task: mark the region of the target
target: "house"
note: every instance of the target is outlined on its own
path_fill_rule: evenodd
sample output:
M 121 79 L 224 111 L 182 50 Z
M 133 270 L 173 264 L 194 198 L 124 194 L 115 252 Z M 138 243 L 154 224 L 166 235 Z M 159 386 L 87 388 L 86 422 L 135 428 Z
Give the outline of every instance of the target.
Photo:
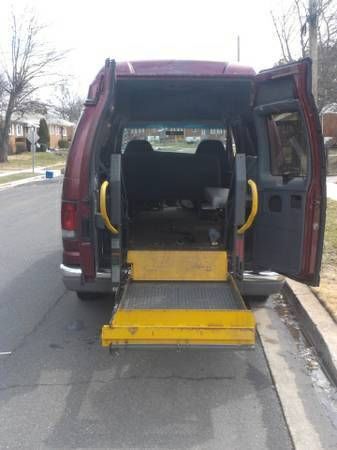
M 321 115 L 321 120 L 323 136 L 327 138 L 334 138 L 334 140 L 337 140 L 337 112 L 327 112 Z
M 28 137 L 32 129 L 38 130 L 40 119 L 45 118 L 49 129 L 50 137 L 50 148 L 59 148 L 59 141 L 66 141 L 70 143 L 73 137 L 75 127 L 74 123 L 52 116 L 32 115 L 19 116 L 13 115 L 10 129 L 9 138 L 10 154 L 19 153 L 23 151 L 30 151 L 31 146 Z
M 75 128 L 75 124 L 66 120 L 55 117 L 50 117 L 52 118 L 47 117 L 46 119 L 49 130 L 50 136 L 50 147 L 55 148 L 59 147 L 59 141 L 66 141 L 70 143 L 73 137 L 74 132 Z
M 30 150 L 30 146 L 28 142 L 27 144 L 25 136 L 28 131 L 24 129 L 25 125 L 19 120 L 13 120 L 11 123 L 9 135 L 9 154 L 16 153 L 20 153 L 21 151 Z M 26 147 L 28 143 L 29 148 Z
M 171 128 L 130 128 L 125 131 L 124 140 L 127 141 L 131 139 L 147 139 L 154 142 L 180 142 L 178 141 L 193 142 L 202 139 L 218 139 L 223 140 L 225 136 L 224 130 L 219 128 L 212 128 L 208 129 L 200 128 L 177 128 L 173 127 Z

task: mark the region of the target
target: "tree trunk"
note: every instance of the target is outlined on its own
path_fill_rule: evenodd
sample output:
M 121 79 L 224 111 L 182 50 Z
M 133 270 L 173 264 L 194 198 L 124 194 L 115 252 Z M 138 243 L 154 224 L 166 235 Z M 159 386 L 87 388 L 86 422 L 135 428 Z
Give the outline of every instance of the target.
M 0 130 L 0 163 L 7 162 L 8 160 L 9 146 L 8 137 L 7 135 L 7 140 L 4 134 L 4 129 Z
M 4 121 L 3 120 L 3 125 L 0 129 L 0 163 L 9 161 L 8 160 L 9 146 L 9 135 L 11 123 L 11 118 L 13 113 L 14 107 L 14 100 L 13 95 L 11 92 L 9 99 Z

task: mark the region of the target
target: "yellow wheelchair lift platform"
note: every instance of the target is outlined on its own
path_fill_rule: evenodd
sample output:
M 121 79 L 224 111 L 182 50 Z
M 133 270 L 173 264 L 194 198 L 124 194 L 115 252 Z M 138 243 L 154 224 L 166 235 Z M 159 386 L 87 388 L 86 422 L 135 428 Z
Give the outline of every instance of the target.
M 118 305 L 109 324 L 102 327 L 102 346 L 123 347 L 161 347 L 214 347 L 218 348 L 237 347 L 253 347 L 255 343 L 255 320 L 251 311 L 247 309 L 233 279 L 227 272 L 227 252 L 216 250 L 207 251 L 180 251 L 134 250 L 128 252 L 128 262 L 131 268 L 131 278 L 125 286 Z

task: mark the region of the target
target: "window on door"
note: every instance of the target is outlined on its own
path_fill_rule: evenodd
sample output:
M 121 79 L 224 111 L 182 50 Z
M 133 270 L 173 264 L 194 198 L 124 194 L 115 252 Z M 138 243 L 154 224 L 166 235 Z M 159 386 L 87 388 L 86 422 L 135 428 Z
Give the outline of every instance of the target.
M 285 113 L 272 114 L 267 117 L 267 123 L 270 147 L 270 167 L 272 175 L 290 175 L 296 177 L 305 177 L 308 170 L 308 148 L 305 129 L 302 118 L 299 112 L 287 112 Z

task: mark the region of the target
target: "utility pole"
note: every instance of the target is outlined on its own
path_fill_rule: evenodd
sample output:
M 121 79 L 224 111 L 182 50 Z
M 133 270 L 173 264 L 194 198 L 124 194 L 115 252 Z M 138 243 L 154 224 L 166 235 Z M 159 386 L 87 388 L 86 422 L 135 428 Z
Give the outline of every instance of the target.
M 237 61 L 239 64 L 240 60 L 240 37 L 238 34 L 237 39 Z
M 32 162 L 32 172 L 34 175 L 35 171 L 35 154 L 36 150 L 35 135 L 35 130 L 33 126 L 33 140 L 31 144 Z
M 309 27 L 309 54 L 312 60 L 312 91 L 316 104 L 318 97 L 318 45 L 317 41 L 318 17 L 318 5 L 317 0 L 309 0 L 309 15 L 308 19 Z

